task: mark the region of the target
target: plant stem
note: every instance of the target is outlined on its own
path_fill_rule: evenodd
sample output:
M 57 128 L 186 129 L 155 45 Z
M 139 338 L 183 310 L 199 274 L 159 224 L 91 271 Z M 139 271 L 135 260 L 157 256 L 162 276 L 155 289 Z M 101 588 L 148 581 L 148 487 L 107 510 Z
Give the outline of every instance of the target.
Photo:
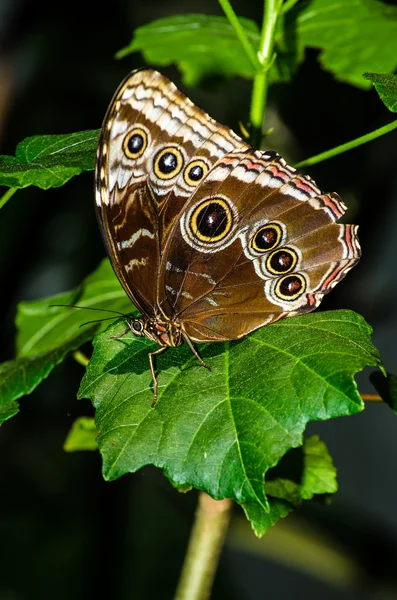
M 219 3 L 242 45 L 253 68 L 256 72 L 260 66 L 256 52 L 239 21 L 239 20 L 230 3 L 229 0 L 218 0 Z
M 13 195 L 17 190 L 19 188 L 14 187 L 10 187 L 6 193 L 0 198 L 0 210 Z
M 82 352 L 79 350 L 78 350 L 73 353 L 73 357 L 76 361 L 76 362 L 85 367 L 87 366 L 89 362 L 89 358 Z
M 397 120 L 396 120 L 388 124 L 356 139 L 336 147 L 309 158 L 294 165 L 297 168 L 299 168 L 313 165 L 328 159 L 373 140 L 397 128 Z
M 174 600 L 204 600 L 209 598 L 221 550 L 228 526 L 231 514 L 232 501 L 228 499 L 218 501 L 214 500 L 204 492 L 200 492 L 198 505 L 187 551 L 182 571 Z
M 270 68 L 274 59 L 273 52 L 275 30 L 278 16 L 281 8 L 282 0 L 265 0 L 264 7 L 261 35 L 259 47 L 257 55 L 262 68 L 254 77 L 253 87 L 251 100 L 250 119 L 252 129 L 251 134 L 251 142 L 253 146 L 260 147 L 262 139 L 262 127 L 264 119 L 267 96 L 267 91 L 269 83 L 268 76 Z
M 379 395 L 375 394 L 360 394 L 362 400 L 369 402 L 367 401 L 381 402 L 382 400 L 382 399 Z
M 287 13 L 290 10 L 296 5 L 299 0 L 286 0 L 285 4 L 282 7 L 280 12 L 283 14 Z

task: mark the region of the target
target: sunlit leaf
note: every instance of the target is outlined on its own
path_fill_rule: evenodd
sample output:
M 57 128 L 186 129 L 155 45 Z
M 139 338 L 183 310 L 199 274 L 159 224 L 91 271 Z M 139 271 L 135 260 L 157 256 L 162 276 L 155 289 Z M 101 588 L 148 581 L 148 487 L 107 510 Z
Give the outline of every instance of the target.
M 372 82 L 379 96 L 388 109 L 392 112 L 397 113 L 397 76 L 393 74 L 364 73 L 364 78 Z
M 45 189 L 62 186 L 73 176 L 94 168 L 95 154 L 99 133 L 98 129 L 62 135 L 44 135 L 29 137 L 19 143 L 16 149 L 15 156 L 0 156 L 0 185 L 19 188 L 23 188 L 32 185 Z
M 86 417 L 79 417 L 74 422 L 68 434 L 64 444 L 64 450 L 68 452 L 91 450 L 97 450 L 98 448 L 96 440 L 98 433 L 94 422 L 94 418 Z
M 81 325 L 93 319 L 107 318 L 110 313 L 59 307 L 50 307 L 51 304 L 78 304 L 82 306 L 117 310 L 123 313 L 132 313 L 136 312 L 119 283 L 107 259 L 100 264 L 97 270 L 87 277 L 75 290 L 47 298 L 26 302 L 22 302 L 18 305 L 16 323 L 18 328 L 17 345 L 17 359 L 0 364 L 0 423 L 18 413 L 18 405 L 15 400 L 26 394 L 31 393 L 43 379 L 47 377 L 53 368 L 63 360 L 67 354 L 78 348 L 84 343 L 92 339 L 95 333 L 106 328 L 109 321 L 100 322 L 81 328 Z

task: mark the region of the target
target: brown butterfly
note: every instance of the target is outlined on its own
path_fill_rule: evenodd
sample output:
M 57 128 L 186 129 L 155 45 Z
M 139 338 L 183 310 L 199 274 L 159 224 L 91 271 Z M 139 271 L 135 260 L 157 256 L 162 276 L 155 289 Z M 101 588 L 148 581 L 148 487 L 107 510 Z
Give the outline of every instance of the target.
M 96 197 L 97 213 L 106 248 L 114 270 L 126 293 L 142 314 L 141 318 L 130 320 L 127 330 L 157 342 L 161 347 L 148 355 L 154 386 L 154 406 L 158 386 L 152 357 L 186 341 L 203 366 L 207 366 L 195 350 L 193 342 L 235 340 L 264 325 L 315 309 L 324 297 L 360 259 L 357 226 L 336 223 L 346 209 L 338 194 L 324 194 L 308 176 L 300 174 L 273 151 L 260 152 L 252 148 L 226 126 L 216 122 L 196 106 L 165 77 L 156 71 L 145 69 L 131 73 L 117 90 L 105 117 L 98 147 L 96 173 Z

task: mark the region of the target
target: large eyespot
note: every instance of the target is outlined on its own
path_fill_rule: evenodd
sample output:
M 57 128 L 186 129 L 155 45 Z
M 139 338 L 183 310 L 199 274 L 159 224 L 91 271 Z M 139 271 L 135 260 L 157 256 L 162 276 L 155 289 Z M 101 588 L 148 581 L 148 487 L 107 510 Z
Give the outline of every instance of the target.
M 296 265 L 297 261 L 297 255 L 295 251 L 289 248 L 285 248 L 273 251 L 269 256 L 266 261 L 266 267 L 269 272 L 273 274 L 281 274 L 290 272 Z
M 283 300 L 288 301 L 294 301 L 305 292 L 306 288 L 306 281 L 302 274 L 292 274 L 280 278 L 277 283 L 275 289 L 275 293 L 277 297 Z
M 232 228 L 233 222 L 233 214 L 231 209 L 226 201 L 220 198 L 213 198 L 200 203 L 192 214 L 190 220 L 190 227 L 195 237 L 201 241 L 215 243 L 225 238 Z
M 202 160 L 198 159 L 193 161 L 188 164 L 184 171 L 184 179 L 187 185 L 192 186 L 197 186 L 200 181 L 204 178 L 207 173 L 209 169 L 207 164 Z
M 180 150 L 174 147 L 167 147 L 160 151 L 155 157 L 153 165 L 155 175 L 159 179 L 165 180 L 171 179 L 177 175 L 178 175 L 182 168 L 184 163 L 183 156 Z
M 133 159 L 137 159 L 143 154 L 147 147 L 148 141 L 147 134 L 142 128 L 136 127 L 126 135 L 123 141 L 123 148 L 125 153 L 128 158 Z
M 275 248 L 280 242 L 282 238 L 282 229 L 278 224 L 274 223 L 270 223 L 260 228 L 255 235 L 251 242 L 252 248 L 258 252 L 266 252 Z

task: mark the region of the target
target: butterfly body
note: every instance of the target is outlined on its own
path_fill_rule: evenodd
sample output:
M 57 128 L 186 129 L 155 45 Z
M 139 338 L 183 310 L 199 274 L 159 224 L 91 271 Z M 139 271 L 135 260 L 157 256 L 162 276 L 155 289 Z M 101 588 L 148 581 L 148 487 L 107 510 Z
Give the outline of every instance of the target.
M 165 77 L 155 71 L 147 69 L 133 72 L 119 88 L 108 109 L 98 147 L 96 175 L 96 198 L 97 214 L 107 250 L 115 272 L 129 297 L 142 313 L 142 319 L 129 322 L 129 329 L 136 335 L 144 335 L 160 345 L 159 353 L 169 346 L 180 346 L 185 340 L 196 354 L 192 342 L 225 341 L 241 338 L 257 328 L 285 317 L 311 311 L 318 306 L 322 298 L 358 261 L 360 254 L 356 226 L 336 223 L 346 209 L 337 194 L 323 194 L 309 177 L 299 174 L 274 151 L 260 152 L 249 146 L 228 128 L 216 122 L 196 106 Z M 157 384 L 151 355 L 150 362 L 156 393 Z

